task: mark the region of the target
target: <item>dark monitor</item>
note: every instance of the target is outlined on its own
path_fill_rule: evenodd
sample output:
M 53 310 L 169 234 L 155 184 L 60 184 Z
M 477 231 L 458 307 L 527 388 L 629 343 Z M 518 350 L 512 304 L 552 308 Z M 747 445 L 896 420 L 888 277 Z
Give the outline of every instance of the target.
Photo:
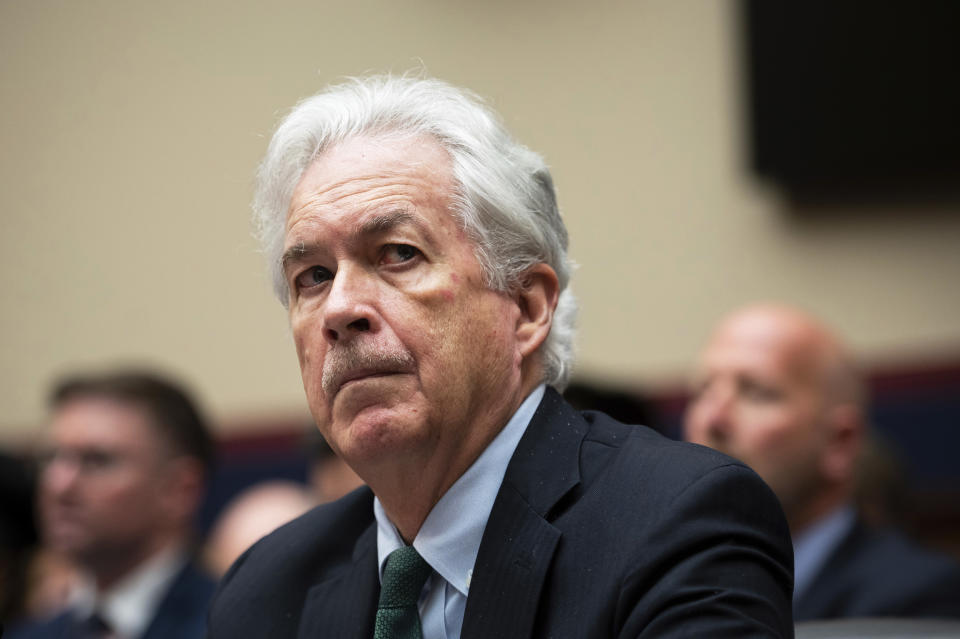
M 834 0 L 784 2 L 773 0 L 742 0 L 751 166 L 760 175 L 776 182 L 798 200 L 947 194 L 951 198 L 960 192 L 960 3 L 955 0 L 876 0 L 869 2 Z

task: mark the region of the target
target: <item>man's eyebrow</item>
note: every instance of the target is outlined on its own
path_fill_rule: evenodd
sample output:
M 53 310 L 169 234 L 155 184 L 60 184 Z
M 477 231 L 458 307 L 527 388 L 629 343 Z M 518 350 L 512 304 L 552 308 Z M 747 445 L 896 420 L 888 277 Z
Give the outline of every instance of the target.
M 401 210 L 386 213 L 373 216 L 359 224 L 354 231 L 354 235 L 358 237 L 381 234 L 403 224 L 411 224 L 420 228 L 421 225 L 415 216 L 408 212 Z
M 319 246 L 313 243 L 309 244 L 301 241 L 285 250 L 281 258 L 281 266 L 285 271 L 289 265 L 293 263 L 297 263 L 303 261 L 312 254 L 319 252 Z
M 351 235 L 355 238 L 378 235 L 389 231 L 399 226 L 408 224 L 413 226 L 429 237 L 428 229 L 421 219 L 405 210 L 398 210 L 372 216 L 360 223 L 352 230 Z M 310 256 L 321 252 L 321 244 L 317 242 L 308 242 L 300 241 L 285 250 L 281 258 L 281 265 L 285 271 L 289 265 L 307 260 Z

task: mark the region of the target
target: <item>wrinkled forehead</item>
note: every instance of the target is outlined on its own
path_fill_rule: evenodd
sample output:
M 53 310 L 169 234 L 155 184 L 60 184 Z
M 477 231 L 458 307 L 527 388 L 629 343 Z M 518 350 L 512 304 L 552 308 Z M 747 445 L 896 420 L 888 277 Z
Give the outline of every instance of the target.
M 334 196 L 375 187 L 378 180 L 388 179 L 401 181 L 416 178 L 448 195 L 452 192 L 454 183 L 452 160 L 446 149 L 430 135 L 382 134 L 377 136 L 365 135 L 354 136 L 338 142 L 325 149 L 312 160 L 303 172 L 293 192 L 290 204 L 290 211 L 298 201 L 308 199 L 316 192 L 329 192 Z

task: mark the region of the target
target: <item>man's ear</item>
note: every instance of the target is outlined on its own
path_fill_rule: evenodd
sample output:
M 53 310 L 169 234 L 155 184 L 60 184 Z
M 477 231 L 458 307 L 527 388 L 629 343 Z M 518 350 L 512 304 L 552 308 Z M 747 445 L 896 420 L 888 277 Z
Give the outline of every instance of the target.
M 843 482 L 852 480 L 863 444 L 865 426 L 861 408 L 851 404 L 841 404 L 831 408 L 828 414 L 828 439 L 822 461 L 822 471 L 826 477 L 835 482 Z
M 516 327 L 516 335 L 520 353 L 524 358 L 536 351 L 546 339 L 552 326 L 553 316 L 559 297 L 559 280 L 554 270 L 548 264 L 540 263 L 527 270 L 523 277 L 520 289 L 515 293 L 520 312 Z
M 205 485 L 205 474 L 202 465 L 198 460 L 188 456 L 179 456 L 167 461 L 166 473 L 163 492 L 161 498 L 169 516 L 176 521 L 190 521 L 202 501 Z

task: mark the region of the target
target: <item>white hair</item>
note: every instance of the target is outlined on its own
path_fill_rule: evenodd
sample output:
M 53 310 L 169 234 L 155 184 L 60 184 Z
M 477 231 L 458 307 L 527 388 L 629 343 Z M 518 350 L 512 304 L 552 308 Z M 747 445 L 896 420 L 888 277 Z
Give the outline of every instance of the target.
M 568 234 L 559 213 L 552 178 L 542 157 L 512 139 L 496 115 L 478 96 L 438 80 L 406 76 L 377 75 L 346 80 L 298 103 L 278 126 L 258 171 L 252 212 L 259 240 L 267 257 L 275 292 L 285 306 L 289 303 L 289 292 L 281 262 L 284 243 L 286 216 L 295 187 L 310 164 L 327 149 L 347 139 L 363 135 L 429 135 L 439 143 L 451 157 L 455 187 L 453 212 L 472 241 L 489 286 L 497 291 L 514 292 L 522 288 L 525 272 L 539 262 L 551 266 L 559 278 L 560 294 L 550 333 L 541 349 L 545 382 L 562 390 L 571 375 L 577 303 L 568 287 L 572 266 L 567 254 Z

